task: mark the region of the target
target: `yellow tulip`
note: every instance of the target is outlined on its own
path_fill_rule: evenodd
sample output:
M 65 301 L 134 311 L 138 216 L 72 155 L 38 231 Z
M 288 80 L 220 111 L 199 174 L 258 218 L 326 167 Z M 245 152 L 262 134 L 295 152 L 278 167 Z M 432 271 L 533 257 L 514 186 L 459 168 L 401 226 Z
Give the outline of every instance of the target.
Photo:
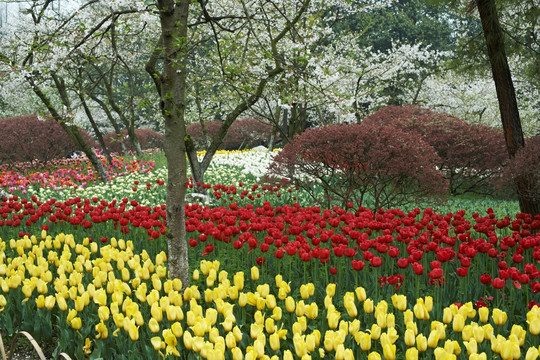
M 476 340 L 473 338 L 469 341 L 464 341 L 464 344 L 467 350 L 468 355 L 474 354 L 478 352 L 478 348 Z
M 306 300 L 308 299 L 310 295 L 309 294 L 309 290 L 307 285 L 305 284 L 304 284 L 300 286 L 300 294 L 302 298 L 302 299 Z
M 173 333 L 171 329 L 166 329 L 161 332 L 166 346 L 166 356 L 170 354 L 172 354 L 179 357 L 180 356 L 179 352 L 176 348 L 177 344 L 177 339 L 175 335 Z M 193 344 L 193 338 L 190 347 L 190 349 L 194 347 Z
M 108 337 L 108 328 L 102 321 L 95 326 L 95 330 L 98 334 L 96 335 L 96 339 L 107 339 Z
M 313 320 L 317 318 L 318 316 L 318 307 L 316 303 L 314 302 L 312 303 L 306 307 L 306 314 L 308 318 Z
M 174 322 L 171 327 L 171 330 L 173 334 L 176 338 L 180 338 L 182 336 L 183 332 L 183 331 L 181 323 L 177 322 Z
M 536 347 L 533 346 L 528 348 L 525 358 L 525 360 L 537 360 L 540 355 L 539 351 L 537 347 Z
M 381 329 L 377 324 L 373 324 L 370 330 L 369 330 L 371 335 L 371 339 L 374 340 L 378 340 L 381 334 Z
M 45 306 L 48 310 L 52 310 L 54 308 L 56 301 L 54 296 L 50 295 L 45 298 Z M 1 305 L 1 300 L 0 302 L 0 307 Z
M 454 312 L 450 309 L 452 308 L 447 307 L 443 309 L 443 323 L 448 324 L 453 321 Z
M 233 360 L 242 360 L 244 359 L 243 354 L 241 349 L 237 347 L 233 348 L 231 350 Z
M 363 351 L 369 351 L 371 348 L 371 337 L 369 333 L 366 333 L 362 331 L 360 331 L 356 333 L 354 337 L 356 342 L 360 347 Z
M 483 327 L 479 326 L 475 326 L 473 329 L 473 336 L 477 343 L 479 344 L 483 342 L 485 338 L 485 332 Z
M 242 332 L 238 327 L 239 326 L 235 326 L 232 330 L 234 336 L 237 343 L 241 341 L 243 337 L 243 333 Z
M 406 326 L 409 322 L 410 323 L 414 322 L 414 316 L 413 312 L 409 309 L 408 309 L 403 312 L 404 323 Z
M 369 299 L 366 299 L 363 304 L 364 310 L 365 313 L 369 314 L 373 313 L 374 309 L 374 307 L 373 300 Z
M 426 296 L 424 299 L 424 303 L 427 311 L 430 312 L 432 311 L 433 307 L 433 298 L 430 296 Z
M 306 344 L 302 336 L 296 333 L 293 337 L 293 342 L 295 349 L 296 355 L 301 358 L 303 356 L 307 353 L 307 349 Z
M 354 302 L 354 297 L 352 300 L 346 301 L 345 300 L 344 305 L 348 314 L 351 318 L 355 318 L 358 314 L 357 308 Z
M 329 309 L 328 308 L 327 316 L 328 324 L 330 329 L 336 329 L 338 325 L 340 318 L 341 314 L 333 307 Z
M 326 294 L 328 297 L 332 297 L 335 296 L 336 286 L 336 284 L 334 283 L 329 283 L 326 288 Z
M 405 295 L 399 295 L 395 293 L 391 297 L 394 308 L 399 309 L 397 310 L 403 311 L 406 309 L 407 305 L 407 299 Z
M 432 330 L 429 335 L 428 337 L 427 344 L 430 348 L 436 348 L 440 339 L 439 338 L 439 334 L 436 330 Z
M 419 298 L 421 299 L 417 299 L 417 303 L 414 305 L 413 310 L 414 314 L 417 319 L 428 320 L 429 320 L 429 314 L 426 306 L 424 303 L 423 299 Z
M 381 360 L 381 357 L 379 353 L 375 352 L 371 352 L 368 356 L 368 360 Z
M 272 350 L 277 351 L 279 348 L 280 350 L 280 343 L 279 334 L 276 332 L 274 332 L 274 333 L 270 335 L 269 340 L 270 346 Z
M 155 303 L 152 304 L 151 309 L 151 316 L 159 322 L 161 322 L 163 318 L 163 313 L 161 307 L 160 308 L 156 301 Z
M 5 295 L 0 295 L 0 307 L 5 307 L 7 305 L 7 301 L 5 297 L 3 296 Z
M 259 270 L 256 266 L 252 266 L 251 271 L 251 277 L 253 281 L 255 281 L 259 280 Z
M 417 349 L 415 348 L 408 348 L 405 354 L 405 359 L 408 360 L 417 360 L 419 354 Z
M 266 297 L 266 307 L 271 310 L 275 309 L 277 305 L 277 302 L 275 296 L 272 294 L 268 294 Z
M 128 333 L 132 341 L 137 341 L 139 338 L 139 333 L 138 326 L 131 320 L 127 318 L 124 320 L 125 324 L 127 320 Z
M 270 317 L 265 320 L 265 329 L 268 334 L 273 334 L 276 330 L 274 322 L 274 320 Z
M 484 339 L 486 340 L 490 340 L 494 333 L 494 329 L 492 325 L 488 323 L 489 324 L 487 324 L 483 326 L 482 327 L 484 331 Z
M 35 300 L 37 308 L 39 309 L 43 309 L 41 308 L 45 307 L 45 297 L 43 295 L 39 295 Z
M 309 354 L 310 353 L 313 352 L 317 346 L 317 337 L 314 333 L 306 335 L 305 341 L 307 350 Z
M 506 322 L 507 318 L 507 314 L 503 311 L 497 308 L 494 308 L 492 312 L 492 318 L 495 324 L 495 325 L 500 326 L 504 325 Z
M 78 317 L 73 317 L 75 318 L 71 319 L 70 323 L 73 329 L 78 330 L 81 328 L 82 324 L 82 322 L 80 318 Z
M 410 347 L 415 345 L 415 335 L 413 330 L 411 329 L 407 329 L 405 332 L 405 344 Z
M 385 344 L 385 346 L 383 348 L 383 355 L 386 360 L 395 360 L 396 356 L 396 345 L 392 344 Z
M 500 355 L 503 360 L 507 360 L 518 359 L 521 357 L 521 352 L 520 347 L 518 342 L 509 340 L 505 340 L 501 345 L 501 348 Z
M 151 343 L 155 350 L 158 351 L 162 349 L 162 347 L 164 347 L 164 342 L 161 341 L 161 337 L 157 336 L 155 337 L 153 337 L 149 340 L 151 340 Z M 163 343 L 163 346 L 162 345 Z
M 367 297 L 365 289 L 362 287 L 357 287 L 355 290 L 356 295 L 358 299 L 358 301 L 362 302 L 366 300 Z
M 418 350 L 423 352 L 427 350 L 428 344 L 427 338 L 422 334 L 418 334 L 420 335 L 417 335 L 416 340 L 417 348 Z
M 294 359 L 291 351 L 289 350 L 285 350 L 283 356 L 283 360 L 292 360 Z
M 354 336 L 360 329 L 361 324 L 359 320 L 357 319 L 355 319 L 351 322 L 349 322 L 349 327 L 348 325 L 349 333 L 350 335 Z
M 487 307 L 480 307 L 482 308 L 478 309 L 479 320 L 483 323 L 487 323 L 489 319 L 489 308 Z
M 452 326 L 454 332 L 462 332 L 464 328 L 465 324 L 465 320 L 462 314 L 458 314 L 453 317 Z
M 290 313 L 294 312 L 295 311 L 296 303 L 294 299 L 290 296 L 288 296 L 285 300 L 285 304 L 286 310 Z
M 184 345 L 187 350 L 191 350 L 192 348 L 193 342 L 193 338 L 190 332 L 189 331 L 185 331 L 183 334 L 183 341 Z

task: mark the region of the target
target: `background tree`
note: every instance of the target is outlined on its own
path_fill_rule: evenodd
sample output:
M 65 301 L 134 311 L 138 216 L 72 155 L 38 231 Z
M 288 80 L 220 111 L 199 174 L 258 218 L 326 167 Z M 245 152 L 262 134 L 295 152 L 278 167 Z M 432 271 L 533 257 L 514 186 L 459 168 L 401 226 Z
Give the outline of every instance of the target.
M 514 158 L 518 150 L 525 146 L 525 142 L 523 134 L 515 92 L 509 66 L 508 64 L 504 42 L 504 35 L 499 23 L 499 20 L 494 0 L 476 0 L 476 5 L 481 20 L 493 76 L 495 84 L 506 144 L 510 158 Z M 519 177 L 515 180 L 521 212 L 528 213 L 533 215 L 540 214 L 540 200 L 527 195 L 528 191 L 531 187 L 530 181 L 535 181 L 535 178 L 525 177 Z

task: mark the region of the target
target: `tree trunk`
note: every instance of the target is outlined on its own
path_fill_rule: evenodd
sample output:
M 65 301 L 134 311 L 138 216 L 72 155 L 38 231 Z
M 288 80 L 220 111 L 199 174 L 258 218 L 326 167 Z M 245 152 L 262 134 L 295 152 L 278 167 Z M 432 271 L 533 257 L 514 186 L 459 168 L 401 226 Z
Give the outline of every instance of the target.
M 102 148 L 105 155 L 105 156 L 111 165 L 113 161 L 110 153 L 107 147 L 103 138 L 103 136 L 99 128 L 96 123 L 83 95 L 79 93 L 79 97 L 80 99 L 87 117 L 91 124 L 99 143 Z
M 161 24 L 163 67 L 161 76 L 157 75 L 154 68 L 150 75 L 161 83 L 157 88 L 161 100 L 160 104 L 165 122 L 165 154 L 167 161 L 168 170 L 166 210 L 167 216 L 168 261 L 169 277 L 181 279 L 184 288 L 189 287 L 189 275 L 188 246 L 186 238 L 185 225 L 186 162 L 185 131 L 185 118 L 186 62 L 185 58 L 187 42 L 187 23 L 190 0 L 158 0 L 158 6 Z
M 504 42 L 504 35 L 500 26 L 494 0 L 476 0 L 476 3 L 482 24 L 484 34 L 496 89 L 504 134 L 508 152 L 511 159 L 515 156 L 516 152 L 525 145 L 514 87 L 505 51 Z M 515 183 L 518 194 L 520 209 L 523 213 L 540 214 L 540 200 L 527 196 L 526 188 L 530 188 L 529 179 L 522 177 L 517 177 Z
M 96 178 L 100 178 L 104 182 L 108 182 L 108 177 L 104 168 L 94 151 L 85 141 L 79 130 L 76 126 L 68 124 L 56 109 L 47 95 L 31 80 L 30 83 L 34 92 L 41 100 L 46 107 L 53 118 L 66 132 L 70 137 L 74 143 L 80 150 L 84 152 L 98 174 Z
M 92 100 L 99 104 L 106 114 L 114 129 L 116 135 L 116 139 L 113 140 L 120 142 L 122 150 L 123 153 L 127 153 L 127 149 L 123 140 L 123 138 L 120 127 L 119 127 L 118 123 L 114 118 L 110 110 L 105 103 L 105 102 L 100 99 L 95 95 L 90 93 L 89 95 Z

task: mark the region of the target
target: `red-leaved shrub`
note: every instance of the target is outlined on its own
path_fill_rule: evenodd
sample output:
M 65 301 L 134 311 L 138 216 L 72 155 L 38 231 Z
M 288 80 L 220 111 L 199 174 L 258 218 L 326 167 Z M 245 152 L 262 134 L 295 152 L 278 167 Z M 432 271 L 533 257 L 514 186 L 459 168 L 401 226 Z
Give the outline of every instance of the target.
M 293 139 L 275 158 L 269 170 L 274 176 L 290 178 L 299 186 L 311 193 L 315 200 L 329 206 L 334 200 L 344 204 L 351 202 L 359 206 L 364 206 L 378 209 L 382 207 L 397 207 L 424 197 L 441 195 L 445 193 L 447 184 L 440 171 L 436 170 L 436 165 L 440 160 L 433 148 L 419 137 L 392 127 L 369 124 L 341 124 L 308 130 Z M 321 186 L 326 199 L 318 199 L 314 189 Z
M 0 159 L 3 163 L 30 162 L 35 160 L 44 161 L 63 158 L 74 152 L 79 150 L 68 135 L 59 124 L 50 119 L 41 120 L 35 115 L 24 115 L 0 120 Z M 79 129 L 87 142 L 90 146 L 94 146 L 95 142 L 88 133 L 83 129 Z
M 540 202 L 540 135 L 526 140 L 525 147 L 519 150 L 513 159 L 509 161 L 507 166 L 504 169 L 504 173 L 503 178 L 505 187 L 511 187 L 519 193 L 525 201 L 536 202 Z M 519 189 L 516 185 L 519 179 L 522 185 Z
M 243 118 L 233 122 L 228 131 L 219 149 L 235 150 L 255 147 L 261 145 L 267 145 L 269 139 L 272 131 L 272 125 L 266 122 L 253 118 Z M 202 150 L 206 148 L 206 140 L 202 131 L 202 127 L 200 123 L 194 123 L 187 126 L 186 131 L 191 138 L 197 150 Z M 218 132 L 222 124 L 222 121 L 209 121 L 204 123 L 206 131 L 211 140 Z
M 135 133 L 139 141 L 142 150 L 154 148 L 158 148 L 162 149 L 164 145 L 164 136 L 158 132 L 150 129 L 135 129 Z M 105 135 L 104 138 L 105 143 L 109 151 L 118 153 L 122 152 L 122 147 L 120 141 L 117 140 L 116 132 L 112 132 Z M 135 151 L 135 150 L 128 136 L 127 130 L 123 129 L 121 132 L 122 138 L 127 150 L 131 151 Z
M 435 149 L 440 157 L 440 161 L 437 165 L 449 182 L 449 192 L 454 195 L 469 193 L 492 194 L 495 187 L 496 180 L 501 174 L 502 169 L 508 158 L 502 130 L 478 124 L 471 124 L 452 116 L 413 106 L 407 105 L 402 107 L 398 106 L 389 106 L 381 109 L 362 120 L 365 125 L 374 124 L 384 125 L 403 130 L 421 137 Z
M 204 135 L 200 122 L 196 122 L 191 124 L 186 127 L 186 132 L 190 137 L 193 142 L 196 149 L 199 150 L 203 150 L 207 148 L 207 140 Z M 205 129 L 210 141 L 218 132 L 222 124 L 222 121 L 213 120 L 215 121 L 205 121 Z
M 235 121 L 229 129 L 225 138 L 224 148 L 228 150 L 251 148 L 262 145 L 267 145 L 273 128 L 271 124 L 254 118 L 244 118 Z

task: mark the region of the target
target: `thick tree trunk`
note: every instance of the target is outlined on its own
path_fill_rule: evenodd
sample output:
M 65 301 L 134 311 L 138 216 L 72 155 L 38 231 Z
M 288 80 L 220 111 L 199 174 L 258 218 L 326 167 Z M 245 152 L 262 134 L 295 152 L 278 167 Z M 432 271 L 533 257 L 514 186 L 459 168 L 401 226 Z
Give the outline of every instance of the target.
M 510 158 L 514 157 L 517 151 L 525 145 L 514 88 L 504 46 L 504 35 L 500 26 L 496 9 L 495 0 L 476 0 L 476 4 L 478 9 L 481 20 L 496 89 L 499 105 L 506 144 Z M 515 184 L 517 189 L 520 206 L 520 210 L 525 213 L 536 214 L 540 214 L 540 201 L 526 195 L 528 191 L 524 190 L 531 187 L 526 177 L 518 177 Z
M 167 159 L 168 171 L 166 210 L 167 214 L 168 264 L 170 278 L 179 278 L 182 282 L 184 288 L 189 286 L 189 273 L 188 250 L 185 228 L 185 217 L 186 169 L 185 124 L 184 116 L 185 112 L 186 66 L 185 56 L 179 54 L 186 54 L 188 10 L 191 0 L 158 0 L 158 6 L 161 24 L 163 47 L 163 71 L 159 78 L 160 86 L 156 88 L 160 94 L 161 102 L 161 107 L 165 122 L 165 154 Z M 150 74 L 155 77 L 155 73 Z

